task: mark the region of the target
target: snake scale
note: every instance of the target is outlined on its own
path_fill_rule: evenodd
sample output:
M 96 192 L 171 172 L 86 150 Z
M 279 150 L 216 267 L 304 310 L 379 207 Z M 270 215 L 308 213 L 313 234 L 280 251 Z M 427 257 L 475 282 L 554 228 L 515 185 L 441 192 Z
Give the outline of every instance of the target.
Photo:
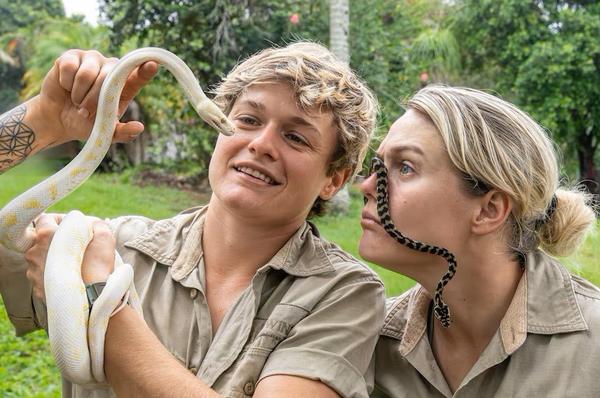
M 387 233 L 399 243 L 413 250 L 440 256 L 448 262 L 448 269 L 441 278 L 436 287 L 434 297 L 434 306 L 433 310 L 434 314 L 439 320 L 443 327 L 449 327 L 451 321 L 449 307 L 442 299 L 443 289 L 456 273 L 457 263 L 454 255 L 446 249 L 416 241 L 405 236 L 397 230 L 392 220 L 389 209 L 388 180 L 387 170 L 384 161 L 377 157 L 373 157 L 371 164 L 371 174 L 376 173 L 377 211 L 382 226 Z
M 90 313 L 84 284 L 81 278 L 81 264 L 85 250 L 93 235 L 91 221 L 80 212 L 74 210 L 64 217 L 53 239 L 48 253 L 44 276 L 50 345 L 57 364 L 64 378 L 82 386 L 98 386 L 106 382 L 103 368 L 104 354 L 104 337 L 109 318 L 126 296 L 134 309 L 141 313 L 141 308 L 133 283 L 133 271 L 130 265 L 123 263 L 119 255 L 115 255 L 115 269 L 108 279 L 106 286 Z M 114 67 L 102 84 L 95 121 L 89 138 L 79 154 L 64 168 L 11 201 L 0 212 L 0 244 L 13 251 L 23 253 L 34 244 L 34 232 L 31 226 L 33 221 L 50 206 L 63 198 L 80 186 L 96 169 L 111 145 L 112 137 L 118 118 L 118 109 L 120 96 L 129 75 L 135 68 L 147 61 L 155 61 L 164 66 L 174 75 L 194 108 L 202 119 L 223 134 L 232 135 L 233 127 L 227 118 L 215 104 L 206 97 L 189 67 L 180 59 L 170 52 L 159 48 L 142 48 L 125 55 Z

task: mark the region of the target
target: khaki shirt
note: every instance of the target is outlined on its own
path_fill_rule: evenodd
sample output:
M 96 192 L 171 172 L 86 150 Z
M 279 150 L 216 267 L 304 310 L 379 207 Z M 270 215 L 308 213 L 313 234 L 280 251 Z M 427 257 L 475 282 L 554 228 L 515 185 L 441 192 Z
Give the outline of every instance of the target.
M 270 261 L 258 270 L 251 283 L 230 308 L 213 337 L 210 315 L 204 293 L 204 268 L 201 240 L 205 210 L 192 209 L 170 219 L 157 221 L 135 216 L 118 218 L 110 222 L 117 239 L 117 248 L 124 261 L 133 265 L 136 287 L 142 301 L 145 320 L 163 344 L 180 362 L 205 383 L 226 397 L 252 397 L 257 382 L 270 375 L 281 374 L 299 376 L 321 381 L 345 397 L 367 397 L 368 393 L 364 375 L 367 371 L 385 314 L 385 297 L 382 282 L 370 269 L 334 245 L 319 238 L 316 228 L 307 222 L 297 231 Z M 45 325 L 45 309 L 38 303 L 32 304 L 31 289 L 22 272 L 9 272 L 12 267 L 4 265 L 0 267 L 0 288 L 9 316 L 19 335 Z M 63 389 L 63 396 L 87 397 L 77 385 Z
M 554 259 L 539 251 L 528 256 L 526 268 L 510 305 L 496 334 L 462 382 L 456 392 L 452 394 L 435 360 L 427 338 L 427 311 L 431 299 L 422 287 L 418 285 L 401 296 L 388 301 L 388 312 L 375 353 L 375 390 L 372 397 L 545 397 L 600 397 L 600 290 L 588 281 L 572 275 Z

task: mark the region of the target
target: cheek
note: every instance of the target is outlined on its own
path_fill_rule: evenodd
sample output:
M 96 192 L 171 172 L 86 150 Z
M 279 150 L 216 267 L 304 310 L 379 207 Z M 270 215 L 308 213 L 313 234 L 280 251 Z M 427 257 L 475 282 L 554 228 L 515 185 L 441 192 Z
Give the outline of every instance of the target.
M 453 247 L 455 242 L 466 239 L 469 228 L 469 219 L 467 210 L 464 201 L 450 190 L 439 189 L 417 194 L 406 194 L 391 203 L 391 216 L 396 226 L 396 229 L 409 238 L 433 245 L 445 247 L 449 245 Z
M 390 214 L 397 230 L 406 236 L 412 239 L 427 241 L 435 236 L 435 231 L 445 224 L 443 216 L 440 216 L 440 210 L 444 212 L 445 200 L 446 200 L 443 193 L 429 187 L 406 186 L 401 188 L 390 187 Z

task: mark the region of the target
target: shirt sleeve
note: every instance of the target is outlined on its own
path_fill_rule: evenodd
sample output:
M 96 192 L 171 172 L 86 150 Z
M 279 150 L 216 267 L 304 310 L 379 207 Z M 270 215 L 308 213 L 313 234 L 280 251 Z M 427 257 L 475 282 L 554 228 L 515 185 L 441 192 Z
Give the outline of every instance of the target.
M 17 336 L 21 336 L 46 326 L 46 312 L 45 305 L 40 301 L 33 298 L 32 293 L 32 285 L 26 277 L 26 273 L 28 264 L 22 254 L 7 249 L 0 245 L 0 291 L 7 314 L 10 321 L 13 325 Z
M 382 283 L 375 275 L 363 273 L 362 276 L 350 275 L 342 279 L 322 298 L 308 315 L 295 325 L 286 339 L 282 341 L 269 356 L 259 378 L 280 374 L 298 376 L 323 382 L 343 397 L 368 397 L 368 390 L 365 376 L 383 323 L 385 295 Z

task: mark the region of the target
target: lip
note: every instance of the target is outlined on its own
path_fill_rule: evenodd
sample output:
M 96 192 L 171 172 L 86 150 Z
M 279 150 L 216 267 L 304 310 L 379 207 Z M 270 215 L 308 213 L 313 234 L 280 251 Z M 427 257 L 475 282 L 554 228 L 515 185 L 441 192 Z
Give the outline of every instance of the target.
M 231 167 L 237 172 L 246 175 L 246 174 L 237 170 L 240 168 L 247 167 L 255 170 L 269 177 L 274 183 L 268 185 L 276 186 L 281 184 L 277 178 L 275 178 L 271 172 L 265 168 L 259 165 L 252 162 L 237 162 Z M 248 176 L 255 179 L 255 177 Z
M 379 226 L 381 225 L 378 218 L 377 218 L 367 211 L 365 210 L 364 209 L 361 215 L 361 224 L 364 228 L 365 227 L 376 225 Z

